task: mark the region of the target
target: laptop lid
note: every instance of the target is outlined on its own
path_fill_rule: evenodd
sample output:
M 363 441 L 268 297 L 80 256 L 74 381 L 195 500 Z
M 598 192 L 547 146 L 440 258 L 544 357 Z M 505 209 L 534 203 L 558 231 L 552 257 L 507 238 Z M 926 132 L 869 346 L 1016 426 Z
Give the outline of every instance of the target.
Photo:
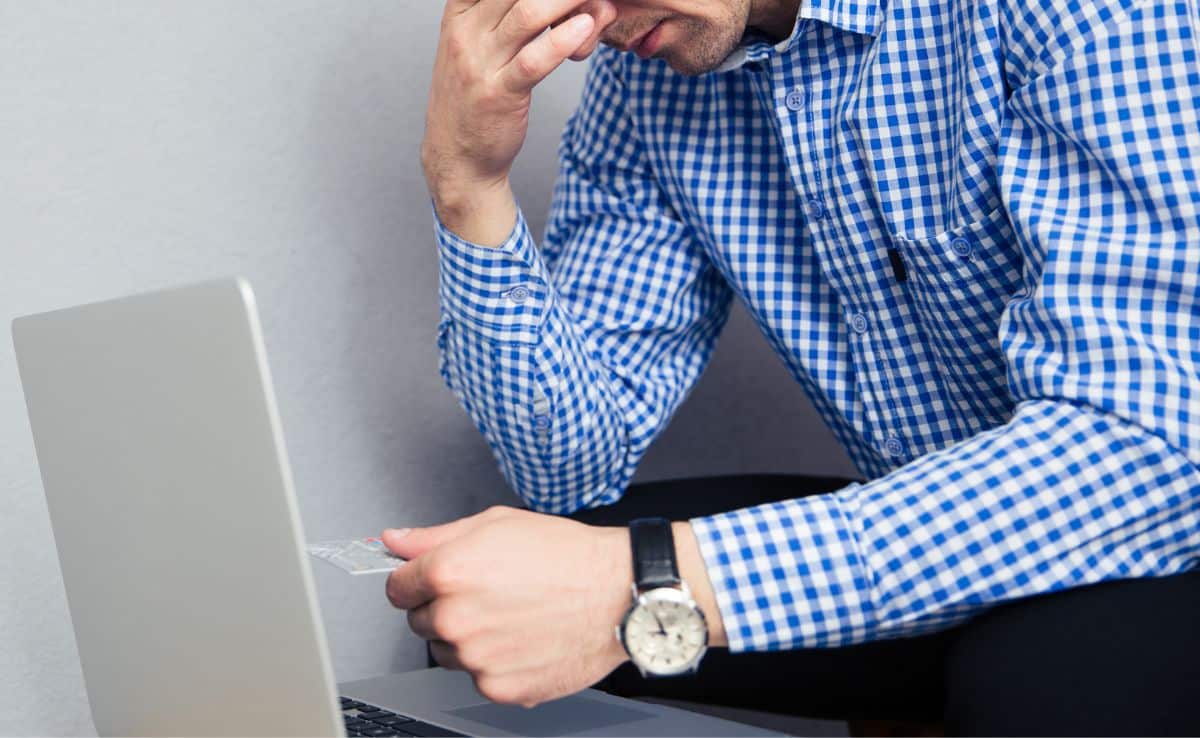
M 246 281 L 233 278 L 15 319 L 11 329 L 93 718 L 100 735 L 342 735 L 341 717 L 311 576 L 252 292 Z

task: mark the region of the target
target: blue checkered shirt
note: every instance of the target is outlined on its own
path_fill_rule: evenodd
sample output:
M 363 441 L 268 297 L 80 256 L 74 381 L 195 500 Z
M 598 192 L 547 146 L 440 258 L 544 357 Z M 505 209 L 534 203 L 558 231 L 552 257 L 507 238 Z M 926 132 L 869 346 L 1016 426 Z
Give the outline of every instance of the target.
M 442 375 L 487 439 L 510 484 L 534 510 L 562 513 L 618 500 L 641 458 L 704 369 L 735 297 L 748 311 L 867 480 L 836 492 L 692 519 L 733 651 L 833 646 L 942 629 L 1001 601 L 1116 578 L 1166 575 L 1196 566 L 1200 553 L 1200 17 L 1197 1 L 805 0 L 790 37 L 777 44 L 751 33 L 718 71 L 694 78 L 607 48 L 596 55 L 560 148 L 561 167 L 545 236 L 537 247 L 522 218 L 499 249 L 473 246 L 439 225 Z

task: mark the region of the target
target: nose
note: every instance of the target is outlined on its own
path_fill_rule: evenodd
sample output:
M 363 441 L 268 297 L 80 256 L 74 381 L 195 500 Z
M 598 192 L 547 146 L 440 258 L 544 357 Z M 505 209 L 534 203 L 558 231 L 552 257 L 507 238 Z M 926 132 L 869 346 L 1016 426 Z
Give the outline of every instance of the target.
M 596 29 L 600 30 L 608 26 L 616 19 L 618 12 L 616 5 L 612 0 L 591 0 L 583 5 L 580 11 L 591 14 L 596 21 Z

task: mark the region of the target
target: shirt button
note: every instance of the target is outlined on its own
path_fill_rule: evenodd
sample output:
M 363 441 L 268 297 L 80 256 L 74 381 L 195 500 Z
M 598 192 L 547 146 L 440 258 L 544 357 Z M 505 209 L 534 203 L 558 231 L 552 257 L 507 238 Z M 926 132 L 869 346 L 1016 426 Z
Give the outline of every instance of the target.
M 809 218 L 814 221 L 819 220 L 826 214 L 826 209 L 822 201 L 818 198 L 810 198 L 806 204 L 806 208 Z
M 968 258 L 972 255 L 973 249 L 973 245 L 971 241 L 963 237 L 956 237 L 951 243 L 951 248 L 959 257 Z
M 513 288 L 506 293 L 507 298 L 512 302 L 516 304 L 521 304 L 530 298 L 530 292 L 528 288 L 523 286 L 519 286 Z
M 543 432 L 549 430 L 551 423 L 551 419 L 549 415 L 543 415 L 536 415 L 533 419 L 533 426 L 536 431 Z
M 903 455 L 905 448 L 903 443 L 897 436 L 893 434 L 885 441 L 885 449 L 888 454 L 894 457 L 899 457 Z
M 851 326 L 854 331 L 859 334 L 863 334 L 867 332 L 868 328 L 868 324 L 865 316 L 861 313 L 854 313 L 851 317 Z
M 804 109 L 807 101 L 805 91 L 800 88 L 795 88 L 786 94 L 785 103 L 788 109 L 794 112 L 800 111 Z

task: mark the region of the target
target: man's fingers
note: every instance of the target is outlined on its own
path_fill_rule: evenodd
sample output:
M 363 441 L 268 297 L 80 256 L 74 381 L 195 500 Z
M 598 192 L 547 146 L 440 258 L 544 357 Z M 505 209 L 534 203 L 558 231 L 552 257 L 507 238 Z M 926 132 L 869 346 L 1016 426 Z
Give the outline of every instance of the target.
M 587 40 L 576 49 L 569 58 L 575 61 L 582 61 L 589 57 L 599 44 L 601 36 L 605 30 L 617 19 L 618 10 L 611 0 L 596 0 L 587 6 L 585 12 L 592 15 L 595 21 L 593 29 Z
M 464 534 L 477 524 L 472 516 L 441 525 L 422 528 L 400 529 L 388 529 L 382 532 L 381 538 L 387 548 L 394 554 L 405 559 L 414 559 L 439 546 Z
M 394 554 L 406 559 L 414 559 L 448 542 L 467 534 L 479 525 L 505 517 L 513 513 L 514 508 L 503 506 L 494 506 L 479 513 L 440 525 L 421 528 L 387 529 L 383 531 L 381 538 L 387 548 Z
M 511 507 L 495 506 L 480 513 L 441 525 L 423 528 L 385 530 L 382 539 L 389 551 L 409 561 L 389 574 L 386 590 L 389 599 L 395 607 L 408 610 L 422 605 L 445 592 L 452 577 L 447 577 L 446 556 L 437 554 L 437 548 L 466 534 L 483 524 L 504 519 L 515 512 Z
M 576 15 L 590 15 L 595 19 L 597 14 L 590 8 L 594 0 L 519 0 L 514 3 L 492 31 L 489 40 L 495 48 L 509 50 L 507 58 L 512 58 L 528 43 L 550 27 L 560 25 Z
M 429 580 L 428 572 L 431 556 L 422 556 L 414 559 L 394 570 L 388 577 L 386 585 L 386 594 L 393 606 L 400 609 L 409 610 L 422 606 L 433 599 L 437 594 Z
M 452 0 L 457 3 L 465 2 L 474 7 L 468 8 L 474 27 L 484 32 L 488 32 L 494 29 L 505 16 L 517 0 Z
M 547 32 L 526 46 L 500 70 L 501 80 L 506 88 L 515 93 L 528 92 L 559 66 L 579 48 L 591 35 L 595 22 L 591 15 L 584 14 L 575 16 Z
M 453 670 L 463 671 L 465 670 L 458 657 L 456 647 L 443 641 L 430 641 L 430 651 L 436 663 L 445 668 Z
M 407 616 L 409 625 L 414 634 L 426 641 L 437 641 L 445 639 L 445 635 L 437 633 L 435 629 L 433 611 L 438 601 L 434 601 L 409 610 Z
M 447 0 L 445 11 L 445 15 L 458 15 L 473 9 L 479 4 L 479 0 Z

